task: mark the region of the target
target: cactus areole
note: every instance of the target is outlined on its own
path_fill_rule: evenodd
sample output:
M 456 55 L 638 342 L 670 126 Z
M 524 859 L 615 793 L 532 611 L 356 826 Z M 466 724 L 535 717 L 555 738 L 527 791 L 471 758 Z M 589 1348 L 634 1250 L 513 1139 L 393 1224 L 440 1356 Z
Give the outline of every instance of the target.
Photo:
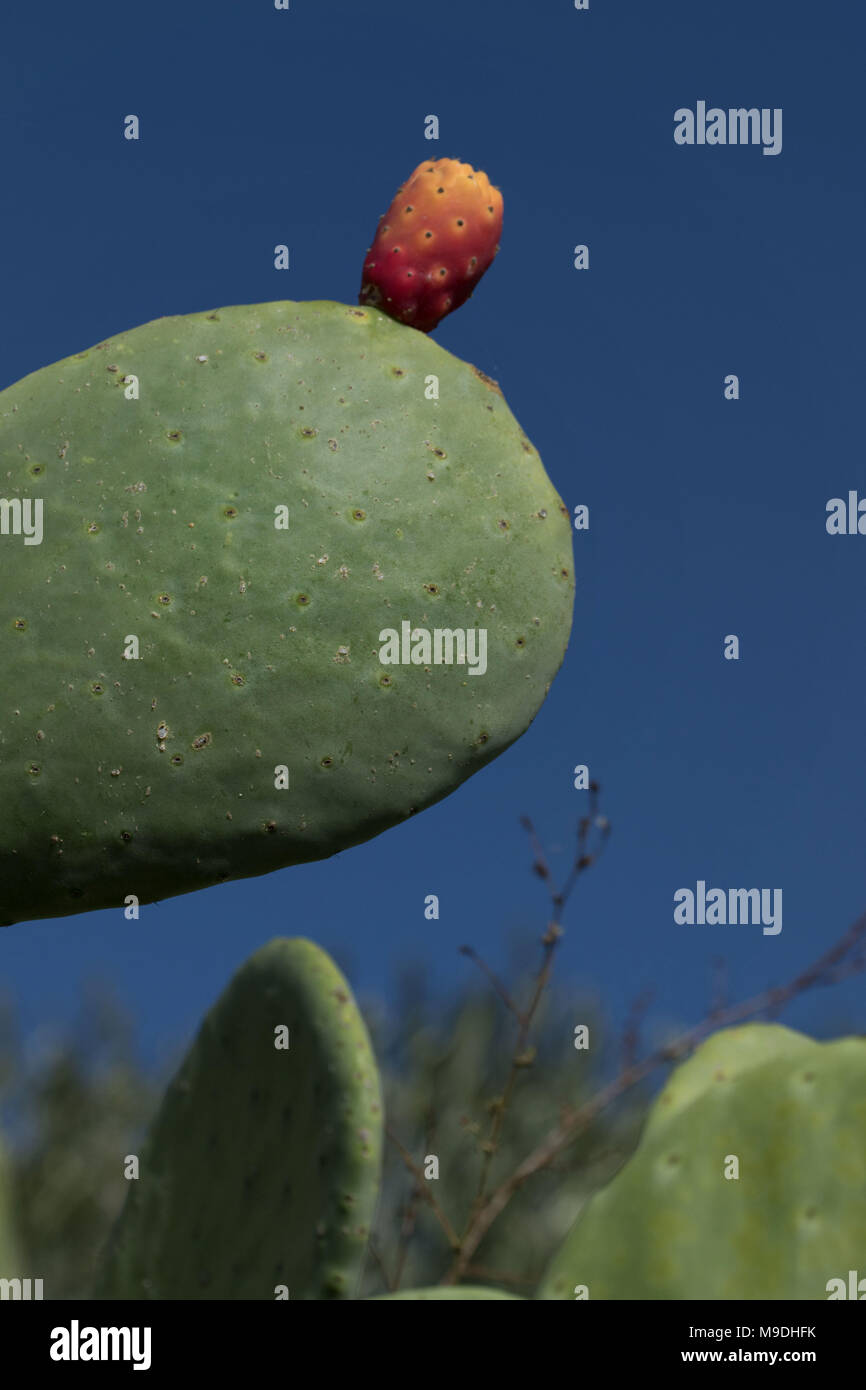
M 155 320 L 39 370 L 0 393 L 0 465 L 3 471 L 0 634 L 7 685 L 0 723 L 3 793 L 0 799 L 0 924 L 146 902 L 328 856 L 362 842 L 446 796 L 526 731 L 564 657 L 573 605 L 572 533 L 566 508 L 494 381 L 380 308 L 321 301 L 233 307 Z

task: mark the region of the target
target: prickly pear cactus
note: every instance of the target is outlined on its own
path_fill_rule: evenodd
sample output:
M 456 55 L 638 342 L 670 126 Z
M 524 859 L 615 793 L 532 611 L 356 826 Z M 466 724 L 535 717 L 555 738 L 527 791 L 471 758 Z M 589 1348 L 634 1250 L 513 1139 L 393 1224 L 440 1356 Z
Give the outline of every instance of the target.
M 279 302 L 156 320 L 34 373 L 0 393 L 3 534 L 0 538 L 0 644 L 9 692 L 0 716 L 3 786 L 0 802 L 0 924 L 153 900 L 323 857 L 370 838 L 447 795 L 520 736 L 535 715 L 564 656 L 573 601 L 571 530 L 565 508 L 495 383 L 421 333 L 374 310 L 328 302 Z
M 714 1034 L 673 1077 L 655 1105 L 637 1150 L 605 1190 L 590 1199 L 551 1266 L 538 1294 L 545 1299 L 573 1299 L 582 1285 L 591 1299 L 653 1300 L 668 1299 L 826 1299 L 828 1282 L 862 1266 L 866 1239 L 866 1040 L 855 1037 L 822 1044 L 778 1026 L 751 1025 Z
M 244 964 L 205 1019 L 196 1040 L 165 1097 L 140 1159 L 140 1178 L 132 1180 L 96 1288 L 96 1297 L 128 1299 L 271 1299 L 288 1296 L 290 1300 L 348 1298 L 355 1294 L 377 1197 L 383 1124 L 379 1080 L 367 1033 L 345 980 L 325 953 L 308 940 L 277 940 L 260 949 Z
M 453 1287 L 448 1286 L 444 1287 L 438 1286 L 408 1290 L 377 1296 L 369 1301 L 411 1300 L 420 1301 L 432 1301 L 445 1300 L 460 1301 L 475 1300 L 492 1301 L 504 1299 L 515 1301 L 524 1301 L 517 1295 L 513 1295 L 495 1288 L 465 1285 Z

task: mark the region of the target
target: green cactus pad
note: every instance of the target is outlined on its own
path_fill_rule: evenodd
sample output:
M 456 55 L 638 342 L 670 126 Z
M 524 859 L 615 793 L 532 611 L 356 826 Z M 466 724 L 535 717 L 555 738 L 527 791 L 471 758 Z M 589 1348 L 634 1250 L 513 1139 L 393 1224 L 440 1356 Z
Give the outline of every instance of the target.
M 795 1057 L 811 1052 L 815 1045 L 814 1040 L 782 1025 L 750 1024 L 718 1031 L 706 1039 L 688 1059 L 674 1070 L 650 1111 L 644 1131 L 644 1138 L 679 1113 L 716 1081 L 734 1081 L 754 1066 L 763 1065 L 778 1057 Z
M 445 1287 L 436 1286 L 403 1291 L 377 1296 L 369 1301 L 412 1300 L 422 1301 L 435 1300 L 455 1300 L 459 1301 L 474 1300 L 491 1301 L 505 1299 L 515 1301 L 524 1301 L 518 1296 L 493 1288 L 465 1285 L 467 1286 Z
M 141 1155 L 140 1178 L 132 1180 L 97 1283 L 97 1297 L 127 1299 L 275 1299 L 285 1285 L 289 1300 L 351 1298 L 356 1290 L 378 1192 L 382 1136 L 382 1109 L 378 1073 L 365 1027 L 346 982 L 329 957 L 310 941 L 277 939 L 260 949 L 243 965 L 205 1019 L 190 1052 L 168 1090 Z M 275 1029 L 288 1027 L 289 1049 L 275 1047 Z
M 573 606 L 571 526 L 567 511 L 495 383 L 424 335 L 373 310 L 330 302 L 280 302 L 156 320 L 34 373 L 0 393 L 0 459 L 9 533 L 0 537 L 0 638 L 6 696 L 0 716 L 3 780 L 0 814 L 1 924 L 157 899 L 331 855 L 379 833 L 447 795 L 520 736 L 536 713 L 564 656 Z M 487 631 L 486 673 L 474 674 L 445 637 L 438 664 L 389 664 L 380 660 L 386 628 L 401 634 L 403 621 L 431 635 Z M 17 506 L 42 500 L 42 544 L 15 533 Z
M 715 1034 L 673 1078 L 666 1089 L 675 1102 L 652 1114 L 636 1151 L 606 1189 L 589 1200 L 550 1267 L 537 1296 L 549 1299 L 574 1299 L 576 1286 L 586 1286 L 590 1299 L 633 1300 L 820 1300 L 828 1298 L 828 1283 L 862 1267 L 866 1240 L 866 1040 L 855 1037 L 822 1044 L 782 1028 L 753 1025 Z M 729 1155 L 739 1159 L 739 1178 L 723 1176 Z

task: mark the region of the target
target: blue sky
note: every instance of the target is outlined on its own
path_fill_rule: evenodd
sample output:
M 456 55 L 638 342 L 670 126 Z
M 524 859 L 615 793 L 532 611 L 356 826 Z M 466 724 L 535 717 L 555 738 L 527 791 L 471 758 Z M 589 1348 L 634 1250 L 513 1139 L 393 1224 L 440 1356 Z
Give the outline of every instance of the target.
M 783 980 L 820 952 L 864 909 L 864 537 L 826 535 L 826 501 L 866 487 L 862 437 L 863 332 L 862 13 L 846 3 L 595 1 L 582 13 L 567 0 L 439 0 L 431 7 L 390 0 L 294 0 L 286 13 L 266 1 L 72 6 L 51 1 L 4 15 L 0 48 L 0 128 L 3 132 L 1 384 L 157 316 L 281 298 L 356 300 L 364 251 L 397 186 L 422 158 L 452 155 L 484 169 L 505 195 L 503 249 L 471 301 L 436 330 L 437 341 L 495 377 L 569 507 L 590 506 L 590 531 L 575 535 L 577 588 L 574 632 L 564 666 L 531 730 L 501 758 L 423 816 L 334 859 L 160 903 L 129 924 L 118 910 L 20 925 L 0 933 L 0 985 L 15 997 L 26 1029 L 71 1017 L 86 978 L 109 980 L 136 1015 L 149 1058 L 187 1036 L 243 958 L 273 935 L 308 935 L 336 954 L 360 990 L 388 999 L 398 965 L 423 962 L 445 999 L 471 970 L 456 950 L 464 940 L 501 964 L 511 935 L 538 933 L 547 914 L 518 818 L 530 814 L 563 870 L 586 795 L 573 790 L 571 768 L 587 762 L 614 827 L 608 851 L 576 897 L 558 967 L 564 984 L 595 987 L 614 1020 L 644 986 L 656 987 L 655 1019 L 696 1020 L 707 1000 L 712 958 L 724 955 L 737 996 Z M 783 152 L 768 158 L 756 147 L 678 147 L 673 138 L 675 109 L 698 103 L 783 109 Z M 701 878 L 712 886 L 783 888 L 783 930 L 675 924 L 672 895 Z M 784 1019 L 815 1033 L 866 1029 L 862 979 L 800 1001 Z M 140 142 L 121 138 L 125 114 L 140 115 Z M 273 246 L 291 246 L 291 271 L 273 269 Z M 740 636 L 740 661 L 722 659 L 725 634 Z M 425 894 L 440 895 L 440 921 L 424 921 Z M 590 270 L 573 269 L 574 244 L 590 246 Z M 440 117 L 439 143 L 422 138 L 427 114 Z M 740 400 L 723 399 L 726 374 L 739 375 Z

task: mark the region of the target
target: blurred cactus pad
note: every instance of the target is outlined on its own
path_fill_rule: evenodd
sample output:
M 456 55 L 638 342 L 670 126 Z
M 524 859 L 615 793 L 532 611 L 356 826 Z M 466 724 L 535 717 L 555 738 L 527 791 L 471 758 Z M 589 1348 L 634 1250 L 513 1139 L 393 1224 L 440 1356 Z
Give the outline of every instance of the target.
M 557 1299 L 688 1300 L 824 1300 L 837 1279 L 847 1281 L 849 1269 L 862 1269 L 866 1242 L 866 1039 L 852 1037 L 822 1044 L 782 1026 L 753 1024 L 713 1034 L 672 1076 L 653 1107 L 637 1150 L 610 1184 L 587 1203 L 540 1287 L 540 1297 Z
M 206 1018 L 150 1129 L 137 1180 L 132 1181 L 97 1280 L 97 1297 L 128 1299 L 274 1299 L 323 1299 L 351 1297 L 358 1286 L 380 1182 L 383 1118 L 379 1075 L 365 1027 L 347 983 L 328 956 L 310 941 L 275 939 L 243 964 Z
M 153 321 L 42 369 L 0 393 L 2 645 L 9 693 L 0 720 L 4 781 L 0 828 L 3 893 L 0 924 L 153 900 L 327 856 L 366 840 L 446 796 L 527 730 L 562 662 L 571 624 L 574 586 L 570 519 L 534 448 L 491 379 L 419 332 L 374 309 L 323 301 L 234 307 Z

